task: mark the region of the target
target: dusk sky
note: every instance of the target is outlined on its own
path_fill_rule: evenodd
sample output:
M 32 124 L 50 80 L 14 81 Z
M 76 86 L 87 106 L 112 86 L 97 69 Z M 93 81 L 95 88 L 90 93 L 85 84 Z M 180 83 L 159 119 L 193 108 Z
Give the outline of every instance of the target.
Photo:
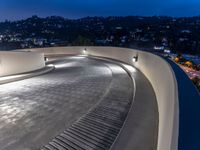
M 16 20 L 29 17 L 33 15 L 37 15 L 43 17 L 54 15 L 62 16 L 68 18 L 78 18 L 88 16 L 118 16 L 137 15 L 144 16 L 163 15 L 179 17 L 182 16 L 193 16 L 200 15 L 200 0 L 0 0 L 0 21 L 7 19 L 10 20 Z

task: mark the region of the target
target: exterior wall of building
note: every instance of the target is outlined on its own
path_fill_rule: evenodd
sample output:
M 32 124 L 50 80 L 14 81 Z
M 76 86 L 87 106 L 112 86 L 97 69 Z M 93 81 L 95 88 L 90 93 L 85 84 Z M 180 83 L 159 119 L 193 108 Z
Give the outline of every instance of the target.
M 157 56 L 150 53 L 140 51 L 132 49 L 121 48 L 111 47 L 58 47 L 59 48 L 53 47 L 54 48 L 33 49 L 30 51 L 35 51 L 45 53 L 45 55 L 65 54 L 70 55 L 84 54 L 102 57 L 110 58 L 118 60 L 134 66 L 140 70 L 148 79 L 151 83 L 154 89 L 156 96 L 158 105 L 159 117 L 158 145 L 157 148 L 159 150 L 178 150 L 178 141 L 179 119 L 179 114 L 178 93 L 177 82 L 173 71 L 168 63 L 163 59 Z M 138 61 L 134 63 L 133 58 L 133 57 L 138 56 Z M 137 91 L 137 84 L 136 86 L 136 93 Z M 88 49 L 84 52 L 85 48 Z M 145 95 L 145 90 L 144 93 Z
M 2 51 L 1 53 L 0 51 L 0 76 L 5 76 L 9 75 L 18 74 L 35 70 L 42 68 L 45 66 L 44 58 L 44 54 L 32 52 L 6 52 Z

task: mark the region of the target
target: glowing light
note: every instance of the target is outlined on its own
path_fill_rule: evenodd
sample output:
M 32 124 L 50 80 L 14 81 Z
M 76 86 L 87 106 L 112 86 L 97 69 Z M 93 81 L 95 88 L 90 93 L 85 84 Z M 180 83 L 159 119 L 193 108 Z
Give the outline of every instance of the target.
M 175 59 L 176 64 L 177 63 L 181 60 L 177 57 Z
M 86 55 L 87 55 L 87 51 L 86 47 L 83 51 L 83 54 Z
M 53 64 L 49 64 L 46 66 L 50 67 L 54 67 L 54 65 Z
M 164 52 L 167 53 L 171 53 L 171 50 L 165 49 Z
M 28 75 L 30 74 L 22 74 L 20 75 L 14 75 L 10 76 L 0 77 L 0 83 L 1 81 L 10 80 L 23 77 Z
M 44 57 L 44 60 L 46 61 L 50 60 L 46 57 Z
M 68 62 L 70 63 L 57 64 L 56 63 L 55 68 L 65 68 L 75 66 L 77 65 L 77 62 Z
M 137 69 L 132 66 L 125 64 L 122 65 L 128 70 L 133 73 L 138 71 L 137 70 Z
M 137 62 L 138 60 L 138 56 L 134 56 L 132 59 L 133 62 Z
M 190 61 L 186 61 L 185 64 L 186 65 L 189 67 L 192 67 L 193 65 L 194 64 Z
M 137 52 L 135 56 L 133 56 L 132 60 L 133 62 L 137 62 L 138 60 L 138 54 Z

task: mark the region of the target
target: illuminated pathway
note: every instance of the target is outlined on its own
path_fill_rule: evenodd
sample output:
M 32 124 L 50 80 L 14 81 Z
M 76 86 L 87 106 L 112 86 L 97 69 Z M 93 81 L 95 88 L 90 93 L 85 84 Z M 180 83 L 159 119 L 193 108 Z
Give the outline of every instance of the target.
M 40 76 L 16 82 L 0 85 L 0 150 L 33 150 L 42 148 L 45 149 L 65 149 L 64 146 L 68 149 L 109 149 L 117 136 L 119 131 L 122 126 L 130 107 L 133 96 L 133 85 L 131 79 L 123 68 L 117 65 L 112 63 L 80 57 L 72 57 L 59 60 L 53 62 L 56 67 L 56 69 L 50 73 Z M 46 144 L 46 148 L 42 146 Z M 53 142 L 48 143 L 53 139 Z

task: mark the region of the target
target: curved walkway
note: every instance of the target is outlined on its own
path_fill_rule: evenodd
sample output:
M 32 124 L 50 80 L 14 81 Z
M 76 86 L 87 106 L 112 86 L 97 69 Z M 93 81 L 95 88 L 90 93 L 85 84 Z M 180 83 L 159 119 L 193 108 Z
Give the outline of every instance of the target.
M 6 84 L 0 86 L 0 142 L 1 150 L 29 150 L 42 148 L 40 147 L 46 144 L 57 135 L 67 129 L 64 133 L 65 139 L 67 135 L 68 142 L 74 142 L 75 138 L 80 145 L 77 149 L 100 149 L 109 148 L 116 137 L 119 131 L 122 126 L 131 104 L 133 88 L 131 79 L 125 71 L 125 70 L 117 65 L 111 63 L 94 60 L 82 57 L 72 57 L 54 62 L 56 69 L 48 74 L 24 80 Z M 79 140 L 89 140 L 84 137 L 86 131 L 90 137 L 90 144 Z M 54 142 L 46 146 L 55 149 L 59 149 L 54 147 L 59 144 Z M 91 125 L 95 129 L 91 131 Z M 97 136 L 99 139 L 92 139 Z M 78 135 L 80 139 L 76 139 Z M 82 115 L 83 117 L 79 119 Z

